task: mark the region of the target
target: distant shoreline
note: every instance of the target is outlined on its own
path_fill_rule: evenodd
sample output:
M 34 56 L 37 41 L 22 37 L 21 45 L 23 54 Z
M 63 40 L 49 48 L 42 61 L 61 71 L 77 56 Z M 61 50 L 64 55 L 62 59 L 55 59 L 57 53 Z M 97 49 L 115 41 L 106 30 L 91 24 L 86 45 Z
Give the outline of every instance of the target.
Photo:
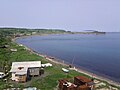
M 52 56 L 50 56 L 44 55 L 37 52 L 31 49 L 24 45 L 23 45 L 26 49 L 27 50 L 31 52 L 32 53 L 47 59 L 47 60 L 56 64 L 59 64 L 65 66 L 69 66 L 69 64 L 65 63 L 64 63 L 58 59 L 54 57 L 53 56 L 54 59 L 49 58 Z M 120 87 L 120 83 L 107 78 L 101 76 L 96 74 L 94 74 L 94 78 L 104 81 L 105 81 L 110 84 L 113 85 Z M 91 77 L 93 76 L 93 73 L 89 72 L 89 71 L 78 68 L 72 68 L 72 70 L 74 70 L 78 72 L 82 73 Z M 28 36 L 23 36 L 19 37 L 12 39 L 12 41 L 17 43 L 18 45 L 20 44 L 16 42 L 16 40 L 21 38 L 30 37 Z M 42 35 L 30 35 L 33 36 L 44 36 Z M 48 33 L 48 35 L 49 35 L 49 34 Z

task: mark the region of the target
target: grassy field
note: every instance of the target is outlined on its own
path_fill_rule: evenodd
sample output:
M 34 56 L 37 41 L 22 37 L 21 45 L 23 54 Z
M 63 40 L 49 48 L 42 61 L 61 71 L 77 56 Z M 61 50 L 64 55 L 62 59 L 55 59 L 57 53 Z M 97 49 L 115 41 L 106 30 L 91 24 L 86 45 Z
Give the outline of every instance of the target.
M 36 87 L 40 89 L 41 90 L 54 90 L 54 87 L 55 89 L 58 83 L 57 81 L 60 79 L 67 78 L 73 78 L 74 76 L 83 75 L 82 73 L 79 73 L 75 71 L 71 70 L 69 70 L 71 71 L 67 74 L 62 71 L 63 66 L 64 67 L 68 68 L 66 66 L 58 65 L 55 64 L 51 62 L 53 65 L 54 66 L 50 67 L 44 68 L 45 73 L 42 75 L 38 77 L 31 77 L 33 78 L 29 81 L 25 83 L 16 83 L 11 81 L 10 79 L 11 75 L 8 76 L 10 77 L 8 77 L 6 82 L 2 80 L 0 82 L 0 90 L 4 89 L 2 88 L 15 87 L 20 87 L 20 88 L 32 86 L 30 87 Z M 15 48 L 19 51 L 15 52 L 11 52 L 9 60 L 10 66 L 12 62 L 15 61 L 33 61 L 37 60 L 38 62 L 38 60 L 42 61 L 42 63 L 50 62 L 51 61 L 47 61 L 46 59 L 36 55 L 26 50 L 25 47 L 21 46 L 19 46 L 15 43 L 13 42 L 10 47 L 11 48 Z M 10 68 L 7 69 L 10 70 Z
M 13 33 L 18 33 L 22 34 L 18 31 L 12 30 L 13 31 L 7 30 L 5 30 L 1 29 L 4 30 L 0 32 L 0 46 L 9 45 L 8 48 L 0 48 L 0 72 L 9 72 L 10 68 L 11 68 L 12 62 L 17 61 L 38 61 L 38 60 L 42 61 L 42 63 L 50 62 L 46 60 L 46 59 L 36 55 L 37 54 L 34 54 L 26 50 L 24 46 L 18 46 L 15 42 L 11 42 L 9 38 L 12 38 L 8 36 L 13 35 Z M 60 79 L 65 78 L 73 78 L 74 76 L 83 75 L 83 74 L 73 71 L 69 71 L 71 72 L 67 74 L 63 72 L 62 71 L 62 67 L 66 67 L 65 66 L 59 65 L 57 65 L 51 62 L 53 65 L 53 67 L 44 68 L 45 73 L 42 76 L 38 77 L 31 77 L 33 78 L 29 81 L 25 83 L 19 83 L 13 82 L 10 80 L 11 76 L 11 72 L 9 75 L 9 76 L 4 79 L 0 79 L 0 90 L 4 90 L 2 89 L 12 87 L 17 87 L 21 88 L 30 86 L 33 87 L 33 86 L 39 88 L 41 90 L 52 90 L 57 87 L 58 82 L 56 82 Z M 10 49 L 17 49 L 17 52 L 11 52 Z M 26 32 L 28 32 L 27 30 Z M 4 40 L 5 39 L 7 40 Z

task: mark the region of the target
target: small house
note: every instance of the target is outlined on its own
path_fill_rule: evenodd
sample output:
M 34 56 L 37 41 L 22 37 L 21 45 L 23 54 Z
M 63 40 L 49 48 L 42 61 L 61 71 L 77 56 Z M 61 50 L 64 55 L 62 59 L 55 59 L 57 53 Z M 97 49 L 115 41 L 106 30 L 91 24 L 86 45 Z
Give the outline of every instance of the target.
M 10 71 L 12 74 L 12 80 L 15 81 L 22 82 L 26 82 L 29 77 L 32 76 L 39 76 L 40 74 L 41 61 L 27 61 L 25 62 L 14 62 L 12 63 L 12 67 Z

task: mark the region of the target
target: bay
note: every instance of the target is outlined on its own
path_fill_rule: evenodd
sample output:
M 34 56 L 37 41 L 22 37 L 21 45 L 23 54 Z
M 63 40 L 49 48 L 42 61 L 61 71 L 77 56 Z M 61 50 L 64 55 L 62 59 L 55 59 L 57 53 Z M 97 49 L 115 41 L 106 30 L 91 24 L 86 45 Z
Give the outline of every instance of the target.
M 17 39 L 16 42 L 24 45 L 30 48 L 39 53 L 49 55 L 47 56 L 51 56 L 61 59 L 59 60 L 64 60 L 65 62 L 72 63 L 73 59 L 74 59 L 73 65 L 77 66 L 78 67 L 89 71 L 93 73 L 98 74 L 111 79 L 115 81 L 120 82 L 120 33 L 108 33 L 99 35 L 91 34 L 73 34 L 57 35 L 39 36 L 31 36 Z

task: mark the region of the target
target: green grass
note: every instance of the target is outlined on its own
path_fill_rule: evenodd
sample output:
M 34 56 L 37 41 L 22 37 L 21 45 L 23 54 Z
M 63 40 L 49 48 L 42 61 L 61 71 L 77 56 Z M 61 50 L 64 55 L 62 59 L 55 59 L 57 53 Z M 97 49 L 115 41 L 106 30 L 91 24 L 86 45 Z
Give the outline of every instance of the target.
M 45 77 L 41 79 L 34 82 L 32 82 L 32 86 L 36 86 L 36 87 L 41 89 L 42 90 L 54 90 L 52 89 L 56 88 L 57 84 L 58 84 L 58 80 L 61 79 L 66 78 L 70 79 L 68 78 L 73 78 L 75 76 L 82 75 L 80 73 L 73 71 L 69 71 L 71 72 L 67 74 L 62 71 L 61 68 L 63 66 L 59 65 L 55 65 L 52 67 L 46 68 L 45 71 L 46 72 L 49 74 Z
M 58 65 L 55 64 L 51 62 L 50 63 L 54 64 L 53 65 L 53 67 L 51 67 L 45 68 L 45 73 L 46 73 L 44 77 L 44 74 L 42 78 L 37 78 L 36 80 L 36 77 L 31 79 L 30 83 L 28 82 L 24 84 L 22 83 L 16 83 L 18 84 L 9 82 L 6 83 L 4 82 L 0 82 L 0 90 L 1 90 L 1 88 L 9 87 L 9 85 L 13 85 L 13 87 L 20 87 L 22 88 L 27 86 L 31 86 L 39 88 L 41 90 L 53 90 L 55 87 L 56 89 L 56 87 L 58 83 L 57 81 L 60 79 L 67 78 L 73 78 L 75 76 L 82 75 L 84 75 L 75 71 L 71 70 L 70 71 L 68 74 L 64 73 L 62 70 L 63 67 L 67 68 L 66 66 Z M 38 60 L 42 61 L 42 63 L 43 63 L 50 62 L 46 60 L 46 59 L 36 55 L 37 54 L 33 54 L 26 50 L 25 50 L 23 46 L 22 47 L 17 45 L 17 44 L 13 42 L 14 43 L 12 43 L 10 48 L 15 48 L 19 51 L 15 52 L 12 52 L 10 55 L 9 62 L 12 64 L 13 61 L 26 61 L 35 60 L 39 61 Z M 9 78 L 11 76 L 10 74 Z

